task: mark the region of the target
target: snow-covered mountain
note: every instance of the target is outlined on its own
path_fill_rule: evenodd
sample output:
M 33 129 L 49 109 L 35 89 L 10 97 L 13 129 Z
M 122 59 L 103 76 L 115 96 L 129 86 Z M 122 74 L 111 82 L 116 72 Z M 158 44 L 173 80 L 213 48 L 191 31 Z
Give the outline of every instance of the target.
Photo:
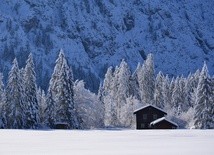
M 7 77 L 7 73 L 10 69 L 12 60 L 17 57 L 20 67 L 24 66 L 29 52 L 32 52 L 35 60 L 37 77 L 38 83 L 45 88 L 53 71 L 54 64 L 59 51 L 62 48 L 74 70 L 74 74 L 76 78 L 84 79 L 92 90 L 98 89 L 99 81 L 103 76 L 107 68 L 111 65 L 118 65 L 122 59 L 126 60 L 133 70 L 136 67 L 138 62 L 143 62 L 149 52 L 154 54 L 156 71 L 160 70 L 170 75 L 176 75 L 187 74 L 201 68 L 204 60 L 206 60 L 209 68 L 210 74 L 214 74 L 214 1 L 210 0 L 196 0 L 192 1 L 186 0 L 104 0 L 39 0 L 35 1 L 31 0 L 2 0 L 0 7 L 0 69 Z

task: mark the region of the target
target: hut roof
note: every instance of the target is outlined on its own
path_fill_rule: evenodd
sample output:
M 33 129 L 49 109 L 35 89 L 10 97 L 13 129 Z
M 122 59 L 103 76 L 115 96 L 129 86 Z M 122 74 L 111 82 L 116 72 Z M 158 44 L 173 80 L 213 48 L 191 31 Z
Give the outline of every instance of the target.
M 169 120 L 164 117 L 163 117 L 161 118 L 160 118 L 151 122 L 150 125 L 154 125 L 159 123 L 165 120 L 166 121 L 178 127 L 178 125 L 176 123 Z
M 153 105 L 149 104 L 150 105 L 147 105 L 138 109 L 137 108 L 134 112 L 135 115 L 138 111 L 140 111 L 149 107 L 155 108 L 156 109 L 166 114 L 167 114 L 164 110 Z

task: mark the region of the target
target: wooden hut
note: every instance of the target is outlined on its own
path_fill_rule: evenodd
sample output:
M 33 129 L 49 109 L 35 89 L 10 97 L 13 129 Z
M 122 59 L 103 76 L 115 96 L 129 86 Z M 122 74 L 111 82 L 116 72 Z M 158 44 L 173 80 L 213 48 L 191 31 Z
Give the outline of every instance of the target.
M 139 129 L 174 129 L 178 127 L 177 124 L 165 118 L 165 117 L 167 114 L 164 110 L 157 107 L 153 105 L 148 105 L 134 111 L 134 113 L 136 116 L 136 128 Z
M 64 122 L 58 122 L 54 124 L 54 129 L 69 129 L 69 124 Z

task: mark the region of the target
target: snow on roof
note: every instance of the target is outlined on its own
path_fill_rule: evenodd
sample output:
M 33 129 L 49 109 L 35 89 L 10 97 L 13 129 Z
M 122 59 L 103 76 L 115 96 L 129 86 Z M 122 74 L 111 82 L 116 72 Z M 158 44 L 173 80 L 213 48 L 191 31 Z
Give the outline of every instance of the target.
M 167 112 L 166 112 L 162 109 L 150 104 L 148 105 L 147 105 L 138 109 L 137 108 L 134 112 L 134 114 L 139 111 L 148 107 L 152 107 L 158 110 L 163 112 L 163 113 L 167 114 Z
M 175 123 L 169 120 L 164 117 L 160 118 L 156 120 L 154 120 L 154 121 L 150 123 L 150 125 L 154 125 L 164 120 L 178 127 L 179 126 Z

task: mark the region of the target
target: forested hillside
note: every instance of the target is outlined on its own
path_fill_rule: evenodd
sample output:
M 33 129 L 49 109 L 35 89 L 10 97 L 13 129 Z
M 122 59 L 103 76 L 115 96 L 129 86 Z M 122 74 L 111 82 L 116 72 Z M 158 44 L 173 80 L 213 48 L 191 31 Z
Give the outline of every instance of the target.
M 123 58 L 133 71 L 139 62 L 143 63 L 149 53 L 153 53 L 155 61 L 155 65 L 156 73 L 160 71 L 171 76 L 183 75 L 187 76 L 190 72 L 194 73 L 206 61 L 211 74 L 214 74 L 213 68 L 214 64 L 214 1 L 210 0 L 193 0 L 195 1 L 183 0 L 175 1 L 169 0 L 98 0 L 38 0 L 34 1 L 28 0 L 2 0 L 0 7 L 0 70 L 4 75 L 4 82 L 5 82 L 13 60 L 16 57 L 20 67 L 24 67 L 29 53 L 32 53 L 35 60 L 35 65 L 36 77 L 38 85 L 48 91 L 48 81 L 50 80 L 59 49 L 63 48 L 69 64 L 72 66 L 75 79 L 83 79 L 86 83 L 87 88 L 90 88 L 93 92 L 97 92 L 100 81 L 102 82 L 105 73 L 108 67 L 118 65 Z
M 146 105 L 151 104 L 163 109 L 168 113 L 168 117 L 177 123 L 180 128 L 214 129 L 214 78 L 209 75 L 206 63 L 204 63 L 203 67 L 187 77 L 182 76 L 178 76 L 174 78 L 170 78 L 161 72 L 155 74 L 153 54 L 149 54 L 143 64 L 139 64 L 133 73 L 128 65 L 123 59 L 118 67 L 109 67 L 105 76 L 103 84 L 100 84 L 98 94 L 94 94 L 90 90 L 86 89 L 84 81 L 74 80 L 72 68 L 68 64 L 66 57 L 63 51 L 61 50 L 55 63 L 55 66 L 49 83 L 47 92 L 38 87 L 36 80 L 36 74 L 32 54 L 28 56 L 25 68 L 20 68 L 16 59 L 14 59 L 12 67 L 9 73 L 6 86 L 5 87 L 2 81 L 3 78 L 1 73 L 0 88 L 0 100 L 1 128 L 18 129 L 28 129 L 55 128 L 56 124 L 61 123 L 66 124 L 69 129 L 84 129 L 97 128 L 114 127 L 133 128 L 135 125 L 135 118 L 133 113 L 136 109 Z

